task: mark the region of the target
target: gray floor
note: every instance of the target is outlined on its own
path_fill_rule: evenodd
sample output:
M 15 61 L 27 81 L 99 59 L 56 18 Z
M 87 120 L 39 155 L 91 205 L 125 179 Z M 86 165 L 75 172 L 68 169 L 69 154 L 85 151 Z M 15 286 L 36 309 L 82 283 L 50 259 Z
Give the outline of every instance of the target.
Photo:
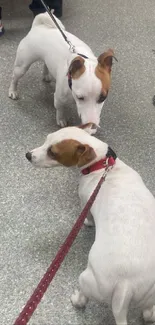
M 13 101 L 8 98 L 8 88 L 17 46 L 19 42 L 29 29 L 32 21 L 32 16 L 28 8 L 27 1 L 4 1 L 0 1 L 4 8 L 4 21 L 6 32 L 4 36 L 0 38 L 0 96 L 1 122 L 0 126 L 1 164 L 0 174 L 1 196 L 0 245 L 0 325 L 12 324 L 22 307 L 29 297 L 71 228 L 73 223 L 80 211 L 77 193 L 78 180 L 77 171 L 65 169 L 53 170 L 36 170 L 27 163 L 25 156 L 27 149 L 40 145 L 48 133 L 57 129 L 53 101 L 54 83 L 52 88 L 41 81 L 42 64 L 38 63 L 31 67 L 26 76 L 20 81 L 20 97 L 19 101 Z M 110 144 L 120 157 L 141 173 L 149 188 L 155 193 L 155 108 L 152 102 L 155 91 L 154 87 L 155 73 L 155 56 L 152 51 L 155 47 L 155 0 L 77 0 L 64 0 L 64 14 L 62 19 L 68 30 L 80 37 L 90 45 L 97 55 L 109 47 L 114 48 L 118 63 L 114 64 L 111 90 L 102 114 L 101 129 L 97 135 Z M 88 252 L 93 242 L 95 230 L 83 228 L 70 252 L 38 308 L 28 324 L 35 325 L 44 325 L 67 324 L 82 325 L 114 325 L 114 321 L 109 307 L 91 301 L 84 312 L 75 310 L 70 303 L 70 296 L 73 290 L 77 285 L 77 280 L 80 273 L 86 266 Z M 138 309 L 129 312 L 129 324 L 141 325 L 142 321 Z M 76 123 L 76 114 L 72 108 L 71 122 Z

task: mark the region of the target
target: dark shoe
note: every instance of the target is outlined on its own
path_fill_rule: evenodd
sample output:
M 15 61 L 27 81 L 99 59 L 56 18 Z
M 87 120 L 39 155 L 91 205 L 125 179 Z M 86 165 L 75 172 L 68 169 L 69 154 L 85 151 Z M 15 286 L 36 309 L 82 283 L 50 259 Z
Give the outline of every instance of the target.
M 35 3 L 35 1 L 31 1 L 33 2 L 29 5 L 29 8 L 32 12 L 34 16 L 34 17 L 39 14 L 42 13 L 44 13 L 46 11 L 40 2 Z
M 45 1 L 47 5 L 50 9 L 54 9 L 54 13 L 56 17 L 60 18 L 62 16 L 63 0 L 45 0 Z
M 50 10 L 53 9 L 54 9 L 54 13 L 57 18 L 60 18 L 62 15 L 62 0 L 56 1 L 48 1 L 50 0 L 46 1 L 47 6 L 49 6 Z M 43 6 L 40 1 L 37 0 L 33 0 L 31 4 L 30 3 L 29 8 L 33 13 L 34 17 L 39 14 L 42 13 L 46 12 L 45 8 Z
M 54 9 L 54 15 L 58 18 L 62 17 L 62 8 L 58 9 Z
M 34 17 L 39 14 L 44 13 L 45 13 L 45 10 L 44 9 L 40 10 L 42 9 L 34 9 L 32 10 L 31 10 L 34 16 Z

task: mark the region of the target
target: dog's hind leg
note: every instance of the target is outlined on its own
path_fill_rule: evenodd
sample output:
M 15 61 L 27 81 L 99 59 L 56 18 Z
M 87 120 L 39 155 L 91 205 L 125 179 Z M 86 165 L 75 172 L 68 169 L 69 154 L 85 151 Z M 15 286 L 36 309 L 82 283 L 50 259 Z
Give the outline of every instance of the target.
M 91 213 L 92 212 L 88 212 L 87 218 L 85 219 L 84 224 L 84 225 L 88 227 L 92 227 L 95 226 L 94 219 Z
M 81 290 L 77 291 L 79 290 L 75 290 L 71 297 L 71 301 L 74 307 L 79 308 L 85 308 L 88 301 L 88 299 L 83 293 Z
M 89 298 L 96 298 L 97 300 L 101 298 L 99 297 L 98 296 L 98 290 L 96 281 L 94 276 L 93 273 L 89 267 L 85 270 L 85 271 L 80 274 L 79 280 L 80 290 L 75 290 L 71 297 L 71 301 L 74 306 L 78 308 L 83 308 L 85 307 L 87 303 Z
M 130 287 L 129 288 L 129 283 L 126 281 L 122 282 L 119 282 L 121 283 L 117 284 L 114 290 L 112 298 L 112 309 L 113 313 L 116 323 L 116 325 L 127 325 L 127 315 L 129 306 L 132 296 L 132 291 Z
M 149 308 L 144 310 L 143 313 L 143 317 L 146 322 L 150 322 L 154 323 L 155 321 L 155 304 L 153 307 L 149 309 Z
M 25 39 L 23 39 L 19 45 L 18 49 L 17 50 L 16 58 L 15 60 L 13 73 L 11 83 L 9 89 L 9 97 L 13 99 L 17 99 L 18 98 L 17 87 L 19 79 L 23 76 L 29 68 L 33 62 L 37 61 L 37 59 L 33 52 L 32 50 L 31 52 L 31 46 L 29 47 L 25 41 Z
M 44 64 L 43 71 L 43 81 L 47 82 L 51 82 L 52 79 L 48 69 L 46 65 L 47 64 Z

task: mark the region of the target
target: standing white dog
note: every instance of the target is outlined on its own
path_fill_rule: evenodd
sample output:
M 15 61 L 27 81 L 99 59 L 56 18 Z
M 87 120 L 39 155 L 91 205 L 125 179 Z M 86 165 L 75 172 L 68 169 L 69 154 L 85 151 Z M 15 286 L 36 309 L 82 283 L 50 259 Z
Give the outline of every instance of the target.
M 144 320 L 154 322 L 155 320 L 155 200 L 153 196 L 144 184 L 142 179 L 139 174 L 115 156 L 114 152 L 108 148 L 107 144 L 91 136 L 82 129 L 75 127 L 69 127 L 50 134 L 47 138 L 44 145 L 31 151 L 26 154 L 27 159 L 35 166 L 41 167 L 70 166 L 79 166 L 83 174 L 80 180 L 79 194 L 83 205 L 87 202 L 103 174 L 106 163 L 112 157 L 115 161 L 113 169 L 108 172 L 105 180 L 91 209 L 91 213 L 95 221 L 96 231 L 95 241 L 90 251 L 86 270 L 79 277 L 80 291 L 76 291 L 71 298 L 73 305 L 84 308 L 89 298 L 92 298 L 112 304 L 112 309 L 115 319 L 117 325 L 127 325 L 127 314 L 130 303 L 133 302 L 143 310 Z M 91 226 L 92 222 L 90 218 L 86 223 Z
M 74 98 L 77 108 L 78 114 L 81 118 L 83 124 L 92 121 L 97 125 L 99 125 L 101 110 L 108 93 L 110 87 L 111 77 L 112 58 L 114 57 L 114 52 L 110 49 L 106 52 L 100 55 L 98 59 L 95 56 L 89 47 L 82 41 L 75 36 L 65 31 L 67 37 L 75 46 L 77 53 L 71 53 L 67 44 L 47 13 L 36 15 L 31 29 L 27 36 L 21 41 L 18 47 L 11 84 L 9 90 L 9 97 L 16 100 L 18 97 L 17 88 L 18 80 L 24 75 L 31 65 L 34 62 L 41 59 L 45 63 L 43 79 L 46 81 L 51 81 L 51 75 L 56 79 L 56 87 L 54 97 L 54 105 L 56 109 L 56 116 L 57 124 L 63 127 L 67 124 L 63 109 L 68 100 Z M 55 17 L 64 32 L 65 29 L 61 22 Z

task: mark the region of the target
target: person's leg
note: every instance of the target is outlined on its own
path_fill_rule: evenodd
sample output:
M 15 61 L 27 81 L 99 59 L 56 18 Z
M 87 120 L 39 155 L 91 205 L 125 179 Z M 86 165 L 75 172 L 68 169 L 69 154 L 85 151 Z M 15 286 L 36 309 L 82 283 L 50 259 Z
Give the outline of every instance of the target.
M 54 9 L 54 13 L 56 16 L 57 17 L 61 17 L 62 15 L 62 1 L 64 0 L 45 0 L 46 5 L 51 9 Z M 30 9 L 33 13 L 35 17 L 38 14 L 42 13 L 46 11 L 40 0 L 32 0 L 32 2 L 29 6 Z
M 0 36 L 3 35 L 4 31 L 4 28 L 2 24 L 2 7 L 0 7 Z
M 50 9 L 54 9 L 54 13 L 56 17 L 60 18 L 62 16 L 63 0 L 47 0 L 47 3 L 50 8 Z
M 40 0 L 32 0 L 32 2 L 29 6 L 29 9 L 33 12 L 34 18 L 37 14 L 44 13 L 46 11 L 43 6 Z

